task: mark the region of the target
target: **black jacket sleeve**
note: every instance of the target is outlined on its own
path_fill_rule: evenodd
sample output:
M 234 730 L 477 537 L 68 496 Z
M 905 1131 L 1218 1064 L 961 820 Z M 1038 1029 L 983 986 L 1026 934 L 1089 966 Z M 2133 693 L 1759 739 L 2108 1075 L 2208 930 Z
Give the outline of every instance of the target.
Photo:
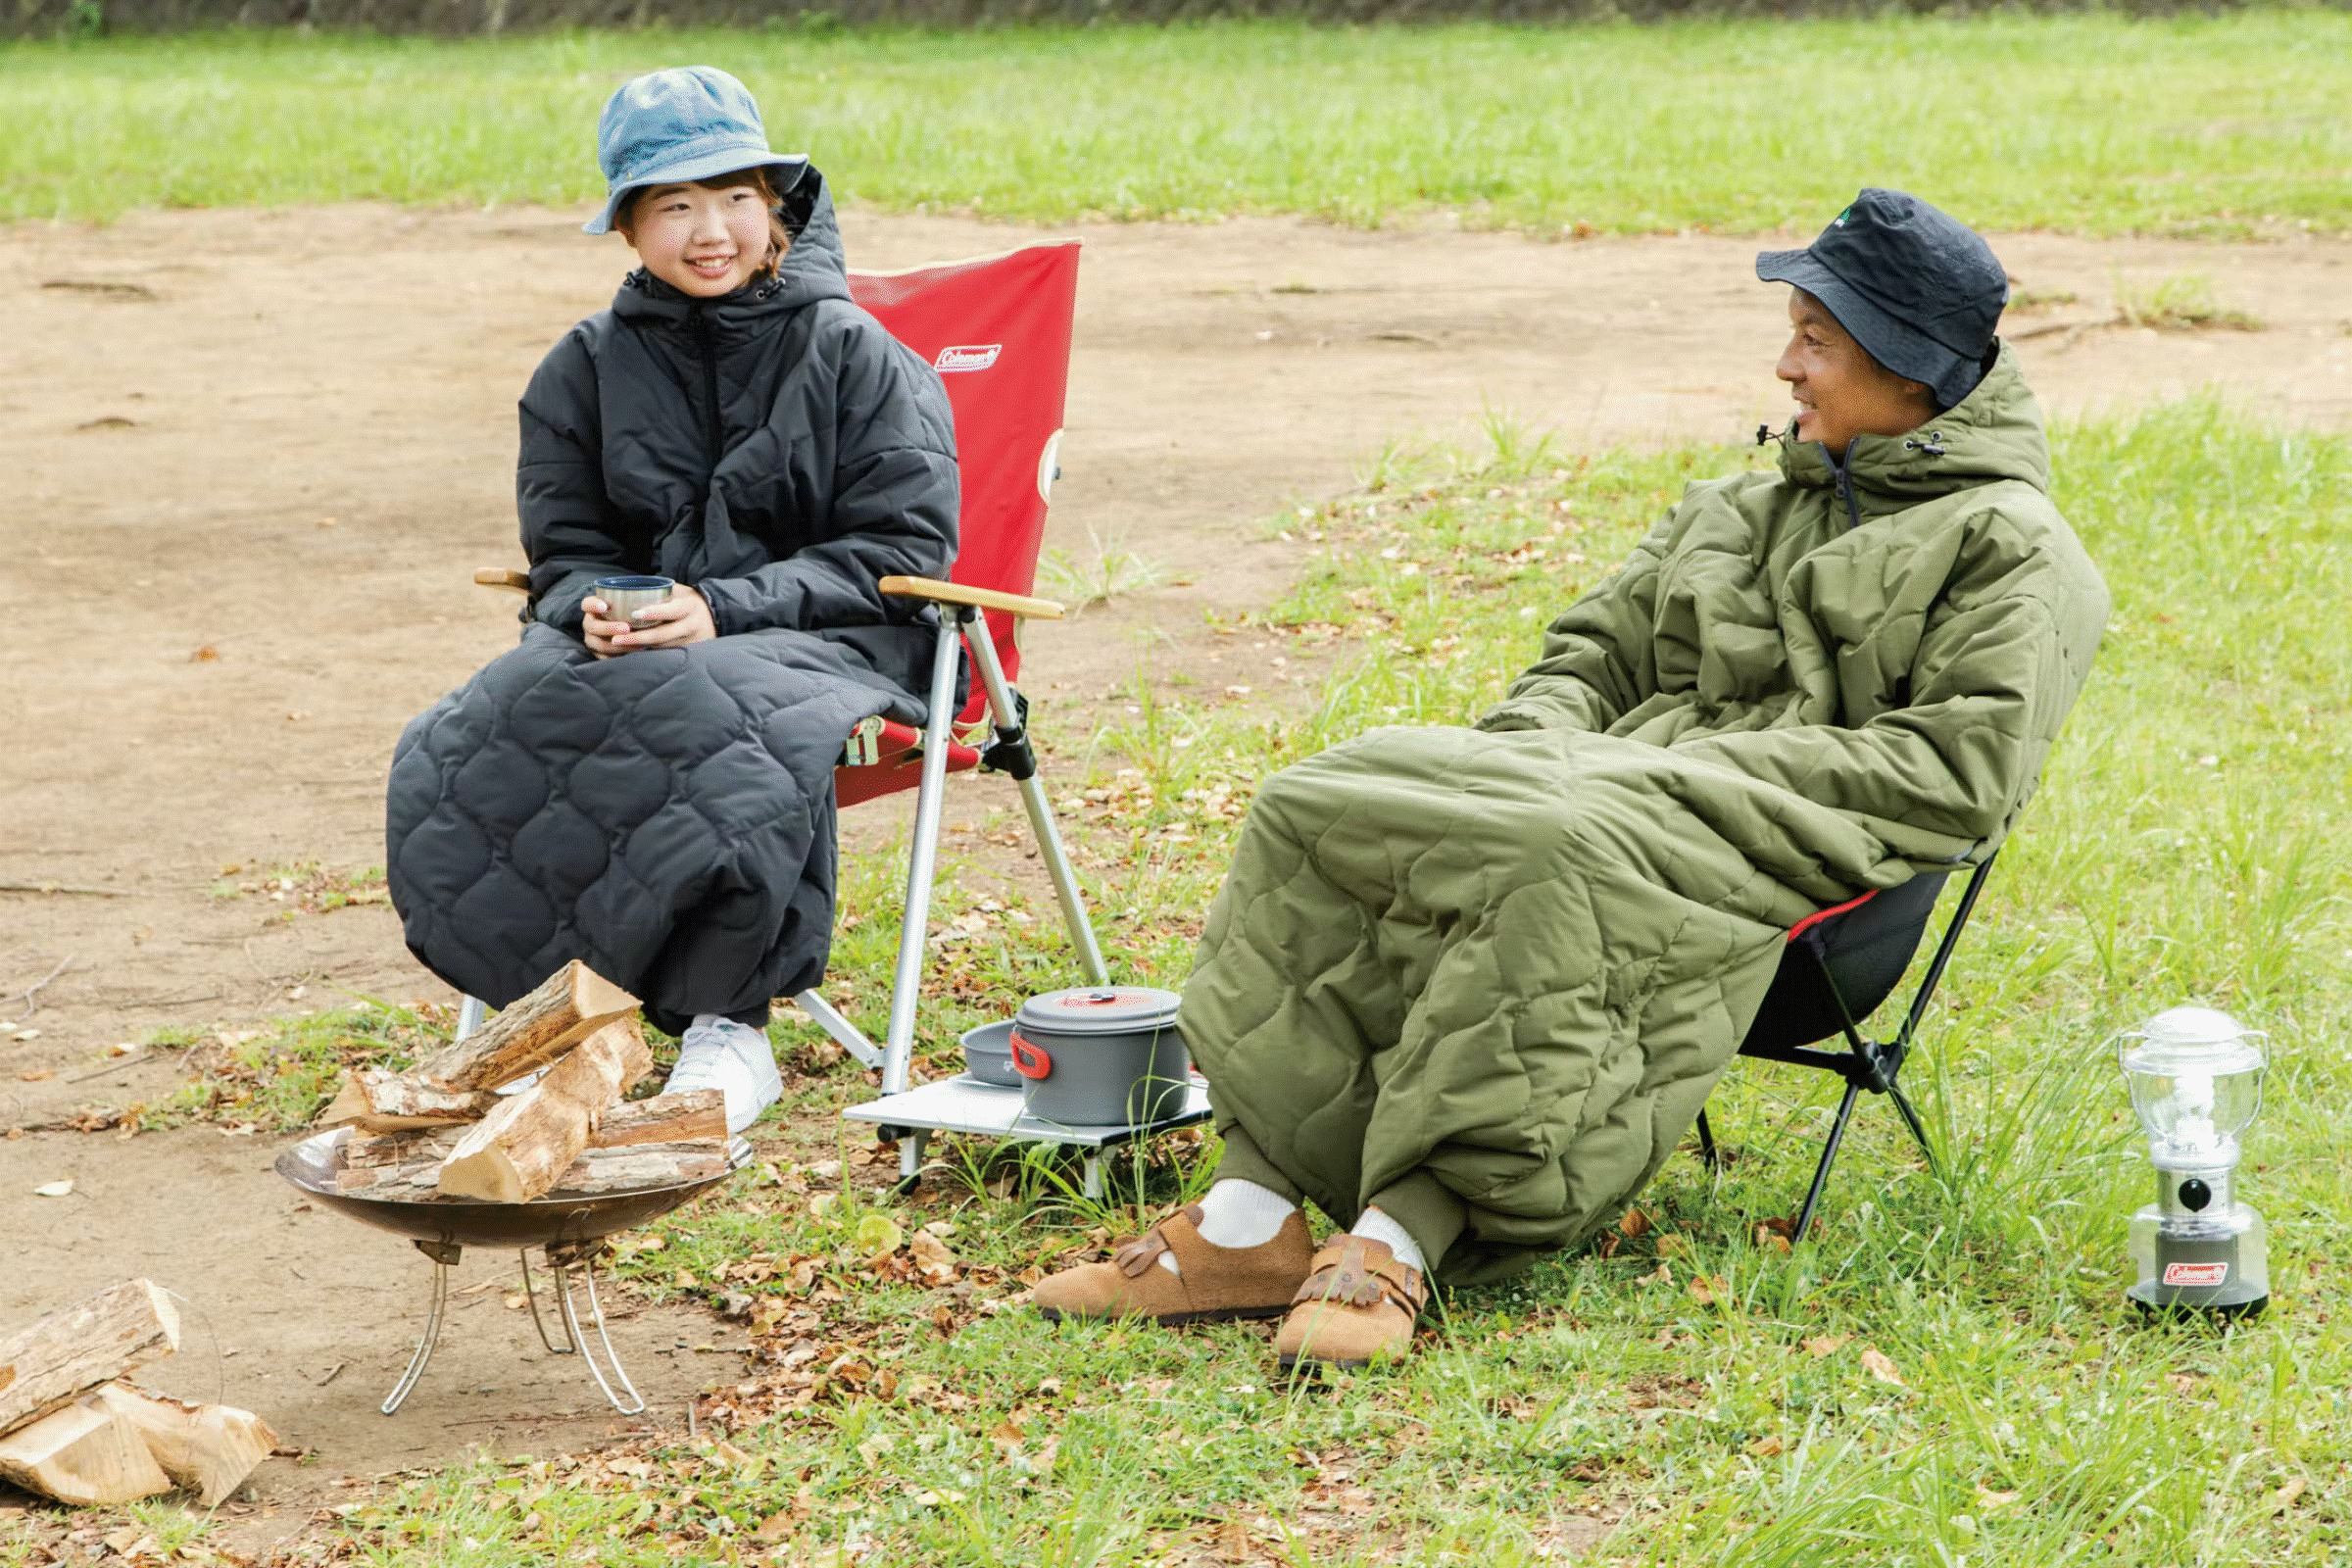
M 813 541 L 787 558 L 739 576 L 696 582 L 721 634 L 775 627 L 810 629 L 906 619 L 915 612 L 907 605 L 883 600 L 877 581 L 888 574 L 946 577 L 956 551 L 959 493 L 952 412 L 937 373 L 861 312 L 843 312 L 837 336 L 829 331 L 835 377 L 835 467 L 832 505 Z
M 582 632 L 580 604 L 597 578 L 634 570 L 625 524 L 609 500 L 604 483 L 595 369 L 582 330 L 573 329 L 550 351 L 531 379 L 519 404 L 520 440 L 515 494 L 522 545 L 528 560 L 535 619 L 578 636 Z

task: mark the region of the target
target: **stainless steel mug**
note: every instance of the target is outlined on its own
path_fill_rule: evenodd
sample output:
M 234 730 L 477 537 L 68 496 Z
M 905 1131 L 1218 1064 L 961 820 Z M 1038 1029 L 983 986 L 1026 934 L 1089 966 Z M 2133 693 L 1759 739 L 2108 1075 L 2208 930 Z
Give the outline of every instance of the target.
M 669 599 L 674 589 L 673 579 L 651 575 L 616 575 L 598 579 L 593 586 L 592 595 L 605 601 L 608 607 L 607 618 L 628 621 L 633 627 L 641 624 L 636 616 L 640 611 Z

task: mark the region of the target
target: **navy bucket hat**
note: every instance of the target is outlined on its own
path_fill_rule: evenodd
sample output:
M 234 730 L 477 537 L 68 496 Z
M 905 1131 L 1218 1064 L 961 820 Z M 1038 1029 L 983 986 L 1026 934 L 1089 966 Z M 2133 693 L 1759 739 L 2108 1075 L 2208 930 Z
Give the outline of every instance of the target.
M 582 226 L 585 233 L 608 233 L 623 201 L 635 190 L 652 185 L 690 182 L 757 167 L 776 171 L 773 181 L 779 195 L 796 183 L 808 161 L 806 154 L 779 155 L 770 150 L 757 103 L 739 80 L 714 67 L 699 66 L 661 71 L 632 79 L 615 91 L 603 110 L 598 128 L 599 164 L 610 184 L 607 203 L 597 217 Z
M 1867 188 L 1803 250 L 1760 253 L 1755 264 L 1759 279 L 1789 283 L 1816 297 L 1874 360 L 1894 373 L 1929 386 L 1943 410 L 1958 404 L 1977 384 L 2008 296 L 2006 270 L 1975 231 L 1933 206 L 1901 191 Z

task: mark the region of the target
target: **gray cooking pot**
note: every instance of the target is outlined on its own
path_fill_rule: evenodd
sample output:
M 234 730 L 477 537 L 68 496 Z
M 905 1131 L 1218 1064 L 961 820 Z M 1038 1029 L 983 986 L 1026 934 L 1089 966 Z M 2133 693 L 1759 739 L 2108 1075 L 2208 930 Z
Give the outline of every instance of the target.
M 1189 1088 L 1189 1052 L 1175 1024 L 1179 999 L 1175 993 L 1141 987 L 1089 987 L 1053 992 L 1029 1000 L 1016 1014 L 1009 1037 L 1014 1066 L 1025 1082 L 1025 1115 L 1061 1126 L 1121 1126 L 1147 1124 L 1177 1109 Z

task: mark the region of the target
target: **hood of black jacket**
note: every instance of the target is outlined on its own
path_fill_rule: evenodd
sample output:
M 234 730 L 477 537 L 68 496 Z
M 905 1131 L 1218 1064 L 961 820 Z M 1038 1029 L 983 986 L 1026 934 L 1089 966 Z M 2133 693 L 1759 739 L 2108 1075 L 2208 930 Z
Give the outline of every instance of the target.
M 2002 480 L 2019 480 L 2046 492 L 2051 471 L 2043 416 L 2012 349 L 2004 344 L 1979 385 L 1962 402 L 1909 432 L 1894 436 L 1865 435 L 1854 439 L 1841 461 L 1862 514 L 1884 515 L 1966 488 Z M 1807 487 L 1830 487 L 1838 477 L 1823 445 L 1796 439 L 1792 425 L 1780 436 L 1779 466 L 1789 483 Z
M 657 278 L 641 267 L 624 278 L 612 305 L 615 316 L 638 325 L 660 322 L 685 323 L 698 312 L 706 312 L 722 334 L 732 328 L 756 330 L 770 318 L 825 299 L 850 300 L 846 257 L 830 193 L 820 172 L 810 166 L 778 209 L 794 238 L 772 276 L 759 277 L 739 290 L 713 300 L 697 299 Z

